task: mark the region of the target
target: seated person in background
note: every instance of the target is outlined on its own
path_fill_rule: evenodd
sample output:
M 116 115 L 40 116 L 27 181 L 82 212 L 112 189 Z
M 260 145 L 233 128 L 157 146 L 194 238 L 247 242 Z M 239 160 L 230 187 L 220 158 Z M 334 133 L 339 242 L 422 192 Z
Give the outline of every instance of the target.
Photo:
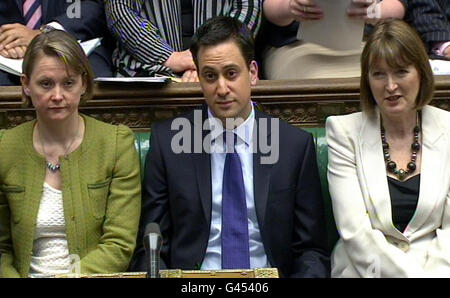
M 9 130 L 0 130 L 0 277 L 37 277 L 68 273 L 73 265 L 77 273 L 110 273 L 126 270 L 134 250 L 140 211 L 140 166 L 134 143 L 134 133 L 128 128 L 104 123 L 78 113 L 79 102 L 91 99 L 93 92 L 93 74 L 86 56 L 72 36 L 63 31 L 56 30 L 36 36 L 29 45 L 24 57 L 22 83 L 24 97 L 33 103 L 36 110 L 36 120 L 30 121 Z
M 103 37 L 102 44 L 88 57 L 96 76 L 112 76 L 112 63 L 111 58 L 114 44 L 107 28 L 103 0 L 82 0 L 78 2 L 58 0 L 9 0 L 0 2 L 0 55 L 7 58 L 15 58 L 22 59 L 27 47 L 33 38 L 40 33 L 39 28 L 43 25 L 48 25 L 61 30 L 65 30 L 79 40 L 84 41 L 99 37 Z M 6 73 L 0 70 L 0 86 L 5 85 L 20 85 L 20 77 Z
M 405 20 L 415 27 L 428 49 L 431 59 L 446 59 L 450 60 L 450 0 L 401 0 L 406 8 Z
M 390 19 L 379 23 L 367 41 L 361 57 L 361 94 L 362 112 L 341 116 L 330 116 L 325 123 L 329 149 L 328 178 L 335 220 L 340 236 L 332 255 L 332 277 L 450 277 L 450 113 L 427 105 L 432 99 L 434 88 L 434 79 L 423 44 L 414 29 L 401 20 Z
M 254 109 L 251 100 L 251 87 L 258 81 L 258 68 L 254 58 L 253 39 L 247 27 L 234 18 L 221 16 L 209 20 L 197 30 L 192 42 L 191 51 L 199 73 L 200 84 L 208 104 L 181 117 L 154 124 L 152 130 L 150 150 L 146 160 L 143 190 L 143 205 L 138 242 L 142 242 L 143 230 L 148 223 L 155 222 L 160 225 L 163 239 L 161 254 L 163 262 L 168 268 L 214 270 L 277 267 L 282 277 L 329 277 L 329 264 L 325 218 L 314 144 L 311 134 Z M 131 269 L 137 271 L 145 271 L 145 255 L 142 247 L 137 250 Z M 186 125 L 181 132 L 170 128 L 175 125 L 180 129 L 179 123 Z M 267 144 L 270 138 L 269 150 L 262 150 L 261 144 Z M 206 129 L 201 131 L 204 122 Z
M 220 15 L 231 16 L 245 23 L 255 36 L 259 26 L 261 14 L 261 0 L 174 0 L 170 1 L 162 0 L 111 0 L 106 2 L 106 12 L 108 20 L 108 26 L 118 42 L 113 57 L 114 64 L 117 68 L 117 76 L 132 76 L 140 77 L 160 75 L 172 76 L 180 75 L 183 81 L 190 82 L 198 81 L 196 70 L 189 47 L 190 39 L 199 26 L 203 24 L 208 18 Z
M 338 51 L 315 44 L 297 40 L 297 32 L 301 22 L 320 19 L 324 17 L 322 9 L 311 0 L 263 0 L 263 13 L 268 21 L 261 32 L 265 32 L 262 43 L 265 43 L 268 47 L 262 54 L 262 58 L 265 78 L 270 79 L 324 78 L 337 77 L 358 77 L 360 73 L 359 59 L 362 48 L 354 51 Z M 399 0 L 385 0 L 377 4 L 361 0 L 354 0 L 347 12 L 348 16 L 372 21 L 381 18 L 394 17 L 403 18 L 404 8 Z

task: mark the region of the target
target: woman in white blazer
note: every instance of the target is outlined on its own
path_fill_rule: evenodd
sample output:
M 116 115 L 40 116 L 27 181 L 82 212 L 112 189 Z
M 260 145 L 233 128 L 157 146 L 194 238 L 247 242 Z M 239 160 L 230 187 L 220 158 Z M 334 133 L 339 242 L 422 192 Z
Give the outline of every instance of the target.
M 434 81 L 426 52 L 419 37 L 407 24 L 399 20 L 387 20 L 379 23 L 367 42 L 361 57 L 361 94 L 362 112 L 341 116 L 331 116 L 326 121 L 327 140 L 329 148 L 328 179 L 334 214 L 340 238 L 332 254 L 332 277 L 450 277 L 450 113 L 427 105 L 433 99 Z

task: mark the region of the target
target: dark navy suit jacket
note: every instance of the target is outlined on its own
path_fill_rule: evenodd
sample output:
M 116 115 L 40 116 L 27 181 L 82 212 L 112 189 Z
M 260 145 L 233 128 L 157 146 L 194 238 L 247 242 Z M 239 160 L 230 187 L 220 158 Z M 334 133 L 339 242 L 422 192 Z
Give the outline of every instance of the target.
M 260 163 L 261 151 L 253 155 L 253 178 L 255 206 L 262 240 L 266 254 L 271 265 L 278 268 L 282 277 L 329 277 L 330 270 L 324 210 L 313 139 L 311 135 L 280 120 L 279 125 L 279 160 L 273 164 L 264 164 Z M 171 149 L 171 139 L 178 131 L 171 130 L 171 120 L 153 124 L 149 152 L 147 156 L 143 186 L 143 200 L 140 230 L 137 241 L 138 245 L 130 270 L 135 271 L 146 271 L 144 250 L 142 246 L 143 231 L 149 222 L 159 223 L 163 237 L 162 259 L 167 268 L 190 270 L 200 268 L 206 252 L 210 233 L 212 205 L 211 176 L 211 155 L 205 152 L 175 154 Z M 256 127 L 262 119 L 272 119 L 267 115 L 255 110 Z M 182 117 L 188 120 L 194 129 L 194 111 Z M 204 106 L 201 113 L 204 120 L 208 112 Z M 272 133 L 269 120 L 267 131 Z M 203 131 L 204 138 L 210 131 Z M 266 138 L 271 139 L 269 132 Z
M 96 76 L 112 76 L 112 63 L 111 58 L 114 47 L 113 39 L 110 35 L 107 27 L 103 1 L 101 0 L 80 0 L 81 8 L 80 18 L 70 18 L 67 11 L 72 12 L 71 6 L 77 1 L 68 2 L 65 0 L 42 0 L 42 23 L 45 24 L 55 21 L 61 24 L 65 30 L 79 40 L 83 41 L 98 37 L 103 37 L 102 45 L 97 48 L 89 57 L 93 69 Z M 23 16 L 23 0 L 2 0 L 0 3 L 0 25 L 15 23 L 25 24 Z M 8 77 L 3 72 L 0 76 L 0 84 L 4 85 L 8 84 L 8 78 L 12 78 L 13 84 L 17 84 L 18 78 Z

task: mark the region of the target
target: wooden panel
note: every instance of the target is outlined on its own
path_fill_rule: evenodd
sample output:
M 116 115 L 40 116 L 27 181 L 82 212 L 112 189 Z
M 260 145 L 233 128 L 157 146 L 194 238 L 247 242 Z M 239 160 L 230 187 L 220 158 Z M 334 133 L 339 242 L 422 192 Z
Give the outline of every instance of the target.
M 84 113 L 106 122 L 117 124 L 122 123 L 136 130 L 148 130 L 152 122 L 164 119 L 184 113 L 204 102 L 199 83 L 173 83 L 161 86 L 154 86 L 142 84 L 122 85 L 116 85 L 96 84 L 94 98 L 83 105 L 80 110 Z M 285 120 L 296 126 L 323 126 L 326 117 L 330 115 L 351 113 L 359 110 L 359 78 L 344 79 L 286 80 L 274 81 L 262 80 L 252 90 L 253 98 L 265 112 Z M 8 87 L 0 87 L 0 128 L 10 128 L 35 117 L 34 109 L 31 104 L 22 100 L 21 86 Z M 446 110 L 450 110 L 450 76 L 437 76 L 435 96 L 432 104 Z
M 161 278 L 279 278 L 278 270 L 275 268 L 255 268 L 257 269 L 214 270 L 215 271 L 199 270 L 183 270 L 177 269 L 163 270 L 159 270 Z M 53 276 L 57 278 L 146 278 L 147 276 L 146 272 L 123 272 L 119 273 L 93 274 L 66 274 Z

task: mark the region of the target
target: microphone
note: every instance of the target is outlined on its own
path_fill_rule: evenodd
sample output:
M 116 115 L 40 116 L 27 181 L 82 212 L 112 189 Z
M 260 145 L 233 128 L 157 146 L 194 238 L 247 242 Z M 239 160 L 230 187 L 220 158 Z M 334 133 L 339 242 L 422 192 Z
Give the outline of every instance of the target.
M 160 229 L 157 223 L 152 222 L 146 225 L 143 241 L 146 254 L 147 272 L 147 278 L 159 278 L 160 276 L 159 272 L 160 264 L 159 262 L 160 258 L 160 252 L 162 243 L 162 239 Z

